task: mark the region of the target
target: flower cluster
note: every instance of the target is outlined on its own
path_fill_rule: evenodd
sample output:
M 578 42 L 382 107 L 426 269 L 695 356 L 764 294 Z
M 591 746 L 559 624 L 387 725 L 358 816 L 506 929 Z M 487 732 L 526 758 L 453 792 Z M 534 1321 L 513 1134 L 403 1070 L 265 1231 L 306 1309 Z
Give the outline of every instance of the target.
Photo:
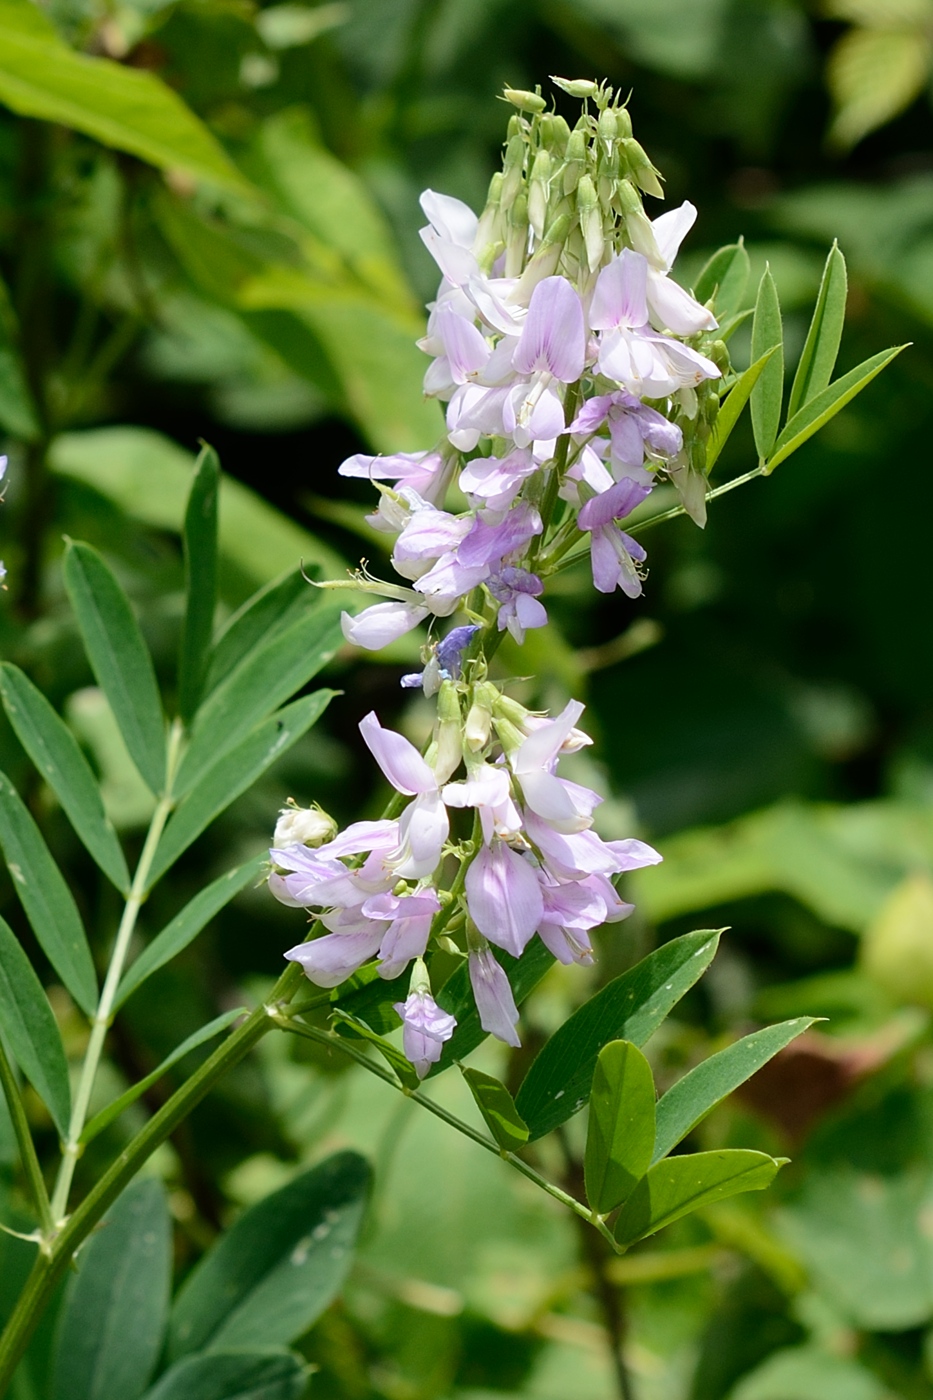
M 271 891 L 284 903 L 315 910 L 326 933 L 287 952 L 317 986 L 336 987 L 374 957 L 379 975 L 391 980 L 419 959 L 419 983 L 398 1013 L 424 1040 L 415 1063 L 426 1068 L 437 1059 L 456 1022 L 435 1007 L 422 963 L 432 939 L 464 929 L 473 991 L 483 1028 L 517 1047 L 517 1010 L 505 972 L 490 950 L 490 943 L 518 959 L 536 934 L 559 962 L 592 962 L 591 929 L 626 917 L 633 908 L 619 897 L 611 879 L 619 873 L 657 862 L 661 856 L 640 840 L 604 841 L 591 827 L 599 797 L 594 791 L 556 775 L 559 757 L 592 742 L 575 726 L 584 706 L 572 700 L 555 720 L 530 713 L 486 680 L 469 686 L 442 682 L 435 737 L 425 757 L 400 733 L 383 728 L 373 712 L 359 724 L 363 738 L 393 789 L 411 799 L 398 818 L 356 823 L 323 844 L 294 843 L 272 849 Z M 474 811 L 473 837 L 451 842 L 451 813 L 465 809 Z M 446 855 L 460 867 L 449 889 L 439 888 Z M 286 815 L 290 831 L 298 831 L 293 812 Z
M 544 626 L 547 578 L 566 563 L 589 555 L 594 585 L 602 593 L 640 594 L 645 556 L 630 518 L 663 476 L 676 487 L 693 519 L 703 523 L 706 449 L 728 356 L 712 312 L 670 277 L 675 256 L 697 213 L 690 203 L 650 221 L 641 194 L 662 195 L 658 174 L 632 135 L 628 111 L 606 86 L 554 80 L 585 106 L 574 130 L 535 93 L 505 91 L 513 107 L 504 159 L 479 218 L 458 200 L 427 190 L 420 201 L 429 222 L 421 234 L 442 275 L 421 347 L 430 357 L 424 392 L 445 404 L 444 434 L 431 449 L 388 456 L 353 455 L 339 471 L 374 483 L 380 495 L 370 523 L 392 538 L 391 563 L 402 582 L 381 582 L 362 572 L 351 584 L 384 600 L 341 620 L 348 641 L 378 650 L 430 618 L 436 639 L 423 649 L 424 669 L 401 680 L 438 700 L 432 741 L 424 754 L 369 713 L 360 725 L 364 740 L 395 792 L 409 799 L 396 817 L 355 823 L 339 834 L 286 813 L 272 854 L 271 890 L 281 901 L 316 912 L 315 936 L 287 953 L 319 987 L 336 987 L 369 963 L 386 980 L 412 969 L 407 1000 L 397 1002 L 405 1051 L 421 1076 L 437 1061 L 456 1024 L 431 994 L 430 967 L 436 947 L 465 959 L 483 1028 L 515 1046 L 518 1014 L 508 976 L 494 949 L 519 959 L 536 936 L 560 962 L 591 962 L 591 931 L 631 912 L 613 883 L 620 873 L 661 859 L 640 840 L 604 841 L 592 827 L 598 795 L 556 773 L 559 758 L 591 742 L 576 726 L 583 706 L 572 700 L 555 719 L 529 712 L 488 679 L 488 661 L 505 631 L 520 645 L 528 629 Z M 438 638 L 443 617 L 454 623 Z

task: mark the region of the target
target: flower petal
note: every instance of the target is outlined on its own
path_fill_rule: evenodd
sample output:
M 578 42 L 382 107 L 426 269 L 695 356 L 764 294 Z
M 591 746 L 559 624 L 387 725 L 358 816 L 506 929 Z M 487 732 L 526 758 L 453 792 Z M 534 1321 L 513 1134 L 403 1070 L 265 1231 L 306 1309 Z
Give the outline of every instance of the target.
M 382 727 L 375 713 L 371 712 L 360 721 L 359 728 L 363 738 L 389 782 L 399 791 L 408 795 L 436 792 L 437 784 L 434 773 L 419 752 L 404 736 Z

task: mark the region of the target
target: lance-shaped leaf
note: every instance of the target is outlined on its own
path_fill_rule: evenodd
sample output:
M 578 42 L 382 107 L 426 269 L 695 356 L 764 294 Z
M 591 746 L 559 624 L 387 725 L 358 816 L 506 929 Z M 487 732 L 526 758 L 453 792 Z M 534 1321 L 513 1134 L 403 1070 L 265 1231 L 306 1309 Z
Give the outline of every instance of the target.
M 766 465 L 769 473 L 807 441 L 838 413 L 899 354 L 907 348 L 906 344 L 880 352 L 863 362 L 820 392 L 787 423 L 774 444 L 773 453 Z
M 13 884 L 39 943 L 62 982 L 82 1010 L 92 1016 L 97 1003 L 97 980 L 85 932 L 74 900 L 38 828 L 9 779 L 0 772 L 0 841 Z
M 847 277 L 845 260 L 835 241 L 824 269 L 813 315 L 791 390 L 787 412 L 789 420 L 830 383 L 838 352 L 844 324 L 847 294 Z
M 459 1060 L 463 1059 L 487 1037 L 488 1033 L 481 1026 L 469 976 L 468 966 L 465 959 L 438 992 L 437 1001 L 443 1010 L 454 1016 L 457 1022 L 457 1027 L 452 1037 L 445 1045 L 439 1061 L 429 1072 L 428 1077 L 444 1071 Z M 516 1005 L 520 1006 L 553 964 L 554 958 L 539 939 L 534 939 L 520 958 L 516 959 L 499 949 L 493 950 L 493 955 L 506 972 Z
M 299 1400 L 307 1385 L 308 1367 L 295 1353 L 244 1352 L 232 1350 L 227 1353 L 213 1352 L 207 1355 L 187 1357 L 172 1366 L 144 1396 L 142 1400 Z
M 629 1041 L 616 1040 L 603 1047 L 598 1058 L 593 1078 L 584 1162 L 586 1194 L 591 1207 L 600 1214 L 606 1214 L 625 1201 L 650 1166 L 655 1138 L 655 1089 L 650 1065 L 639 1049 Z
M 708 261 L 700 273 L 694 290 L 697 300 L 704 304 L 713 298 L 716 314 L 720 322 L 736 315 L 741 310 L 750 271 L 750 259 L 741 237 L 737 243 L 722 247 Z
M 204 692 L 209 693 L 260 644 L 266 644 L 318 601 L 315 590 L 307 581 L 300 570 L 296 569 L 282 579 L 269 584 L 250 597 L 228 621 L 218 638 L 211 654 Z
M 749 398 L 763 371 L 777 350 L 773 347 L 746 369 L 737 380 L 722 403 L 707 444 L 706 470 L 708 474 L 717 460 L 736 425 Z
M 626 1201 L 615 1224 L 614 1235 L 619 1244 L 626 1247 L 686 1215 L 736 1194 L 766 1188 L 787 1159 L 775 1159 L 756 1151 L 728 1149 L 664 1159 L 651 1168 Z
M 751 416 L 755 445 L 761 462 L 766 460 L 776 439 L 780 422 L 784 378 L 783 327 L 777 291 L 770 269 L 767 265 L 759 286 L 752 326 L 751 347 L 752 363 L 757 362 L 770 350 L 776 351 L 764 367 L 751 394 Z
M 814 1018 L 798 1018 L 753 1033 L 707 1059 L 685 1075 L 664 1094 L 657 1106 L 657 1133 L 652 1161 L 657 1161 L 666 1156 L 711 1110 L 813 1023 Z
M 198 458 L 183 527 L 186 580 L 186 606 L 179 651 L 179 713 L 186 724 L 190 722 L 200 702 L 210 652 L 217 587 L 217 571 L 219 460 L 214 449 L 205 444 Z
M 126 893 L 129 886 L 129 875 L 122 849 L 112 824 L 106 815 L 94 775 L 74 736 L 44 696 L 16 666 L 4 662 L 0 667 L 0 693 L 6 713 L 21 743 L 42 776 L 54 792 L 79 838 L 98 865 L 117 888 Z
M 257 880 L 269 857 L 264 852 L 219 877 L 196 895 L 142 951 L 125 974 L 119 986 L 114 1004 L 115 1011 L 152 975 L 188 946 L 212 918 L 242 890 Z
M 354 1152 L 343 1152 L 329 1158 L 248 1210 L 209 1250 L 185 1282 L 175 1302 L 170 1323 L 169 1354 L 171 1360 L 198 1351 L 222 1352 L 234 1348 L 245 1349 L 286 1345 L 303 1334 L 336 1296 L 349 1269 L 369 1190 L 370 1170 L 367 1161 Z
M 506 1151 L 516 1152 L 527 1143 L 529 1135 L 528 1128 L 517 1111 L 514 1101 L 506 1086 L 496 1078 L 475 1069 L 461 1066 L 461 1071 L 486 1124 L 499 1147 Z
M 358 1017 L 337 1007 L 333 1014 L 338 1024 L 337 1029 L 339 1034 L 342 1027 L 348 1028 L 344 1033 L 364 1040 L 376 1048 L 389 1065 L 402 1085 L 409 1089 L 417 1089 L 420 1082 L 413 1065 L 397 1047 L 380 1035 Z
M 99 1230 L 93 1233 L 78 1258 L 76 1275 L 71 1278 L 57 1325 L 49 1400 L 137 1400 L 147 1386 L 161 1351 L 168 1309 L 171 1278 L 171 1228 L 163 1184 L 150 1178 L 133 1182 L 112 1207 Z
M 641 1047 L 680 999 L 700 977 L 712 959 L 718 946 L 719 932 L 706 930 L 687 934 L 662 946 L 627 972 L 612 981 L 572 1015 L 545 1044 L 531 1066 L 516 1096 L 517 1109 L 529 1127 L 532 1142 L 573 1116 L 588 1100 L 598 1054 L 607 1042 L 621 1038 Z
M 219 1016 L 187 1038 L 155 1069 L 128 1089 L 93 1117 L 86 1125 L 80 1140 L 85 1146 L 113 1122 L 164 1075 L 169 1069 L 193 1050 L 217 1036 L 235 1020 L 246 1013 L 245 1008 L 235 1008 Z
M 0 1027 L 13 1055 L 22 1071 L 46 1106 L 61 1136 L 66 1136 L 70 1115 L 70 1092 L 67 1066 L 59 1030 L 46 996 L 27 956 L 9 926 L 0 917 Z
M 332 657 L 343 641 L 338 614 L 332 606 L 321 606 L 294 621 L 289 628 L 250 653 L 213 692 L 202 706 L 192 730 L 191 745 L 180 766 L 175 790 L 180 796 L 189 792 L 208 769 L 261 721 L 309 681 Z
M 141 634 L 128 598 L 101 556 L 87 544 L 70 542 L 64 556 L 64 579 L 93 672 L 109 701 L 128 750 L 138 770 L 153 793 L 161 792 L 165 778 L 165 727 L 152 659 Z
M 206 127 L 173 90 L 152 73 L 107 59 L 75 53 L 67 46 L 42 11 L 28 0 L 0 0 L 0 100 L 18 114 L 61 124 L 84 133 L 109 146 L 125 151 L 161 168 L 185 170 L 196 177 L 242 190 L 250 188 Z
M 336 692 L 320 690 L 285 707 L 262 724 L 206 771 L 196 786 L 181 803 L 169 821 L 154 855 L 149 881 L 150 888 L 219 813 L 250 787 L 263 772 L 295 743 L 318 719 Z

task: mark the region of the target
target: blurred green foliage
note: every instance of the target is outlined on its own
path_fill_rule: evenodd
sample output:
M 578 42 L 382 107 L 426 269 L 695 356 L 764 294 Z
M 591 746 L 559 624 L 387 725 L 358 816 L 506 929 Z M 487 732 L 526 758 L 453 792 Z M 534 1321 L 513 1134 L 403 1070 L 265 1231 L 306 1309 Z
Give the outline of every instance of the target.
M 585 693 L 605 789 L 604 835 L 640 831 L 661 846 L 666 863 L 630 880 L 639 913 L 606 935 L 593 976 L 554 968 L 528 1004 L 529 1044 L 505 1075 L 514 1089 L 534 1049 L 584 997 L 652 947 L 697 924 L 732 926 L 711 972 L 647 1049 L 661 1087 L 737 1034 L 772 1016 L 827 1016 L 690 1136 L 694 1150 L 748 1145 L 794 1157 L 771 1193 L 711 1209 L 617 1261 L 523 1180 L 323 1050 L 271 1036 L 153 1160 L 168 1186 L 180 1277 L 233 1215 L 333 1149 L 359 1148 L 374 1161 L 375 1199 L 345 1292 L 301 1341 L 318 1400 L 605 1400 L 618 1384 L 611 1351 L 623 1343 L 637 1400 L 918 1400 L 933 1387 L 933 1052 L 933 690 L 930 437 L 933 426 L 933 121 L 926 101 L 933 30 L 929 0 L 458 0 L 340 0 L 320 5 L 223 0 L 52 0 L 42 17 L 27 0 L 2 0 L 0 17 L 0 422 L 12 457 L 2 521 L 10 590 L 0 611 L 0 649 L 50 695 L 103 778 L 109 817 L 131 835 L 148 821 L 150 802 L 77 646 L 59 571 L 63 534 L 96 543 L 131 592 L 162 674 L 175 653 L 182 612 L 181 521 L 198 438 L 222 453 L 221 600 L 227 610 L 298 563 L 334 575 L 380 548 L 362 522 L 364 496 L 334 474 L 349 451 L 428 447 L 440 425 L 419 394 L 423 361 L 413 344 L 437 276 L 418 239 L 417 193 L 427 185 L 481 205 L 505 122 L 498 90 L 583 73 L 631 87 L 637 135 L 666 176 L 669 203 L 692 198 L 701 214 L 678 273 L 689 284 L 713 248 L 745 234 L 755 281 L 769 262 L 786 316 L 788 351 L 799 354 L 826 250 L 837 237 L 850 263 L 850 293 L 841 372 L 891 341 L 915 345 L 791 464 L 714 504 L 704 533 L 682 519 L 652 534 L 646 597 L 594 599 L 583 572 L 562 574 L 552 609 L 561 635 L 500 652 L 504 671 L 541 678 L 526 700 Z M 404 648 L 385 665 L 343 652 L 326 674 L 347 696 L 193 847 L 143 912 L 147 934 L 164 926 L 206 879 L 260 852 L 285 796 L 318 800 L 342 820 L 377 798 L 354 722 L 375 704 L 417 736 L 424 717 L 397 692 Z M 250 887 L 128 1005 L 94 1109 L 159 1064 L 183 1038 L 269 978 L 295 937 L 296 917 Z M 0 764 L 22 787 L 84 914 L 111 935 L 118 908 L 3 721 Z M 166 1093 L 163 1080 L 89 1145 L 79 1169 L 85 1181 Z M 539 1149 L 554 1176 L 579 1182 L 584 1134 L 578 1118 Z M 9 1310 L 27 1247 L 6 1236 L 0 1243 L 0 1313 Z M 742 424 L 715 468 L 720 482 L 754 463 L 751 429 Z M 11 1130 L 0 1115 L 5 1220 L 18 1219 Z M 480 1124 L 467 1084 L 444 1077 L 437 1097 Z M 52 107 L 43 80 L 55 64 L 75 86 L 72 106 Z M 42 1377 L 55 1356 L 51 1318 L 32 1345 L 32 1376 Z M 84 1032 L 60 988 L 53 1000 L 71 1050 Z M 138 94 L 135 130 L 114 123 L 112 94 Z M 44 968 L 9 887 L 1 910 Z M 477 1068 L 503 1073 L 496 1049 L 485 1047 Z M 51 1141 L 55 1129 L 31 1099 L 36 1128 Z

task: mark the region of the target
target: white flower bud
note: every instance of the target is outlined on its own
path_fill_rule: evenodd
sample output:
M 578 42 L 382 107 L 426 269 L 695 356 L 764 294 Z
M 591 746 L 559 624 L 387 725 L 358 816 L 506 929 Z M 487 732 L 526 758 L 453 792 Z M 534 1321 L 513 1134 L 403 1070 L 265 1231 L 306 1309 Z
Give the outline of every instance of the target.
M 293 805 L 282 809 L 274 831 L 273 844 L 276 848 L 286 848 L 294 845 L 319 846 L 332 839 L 337 834 L 337 823 L 315 803 L 311 808 L 303 809 Z

